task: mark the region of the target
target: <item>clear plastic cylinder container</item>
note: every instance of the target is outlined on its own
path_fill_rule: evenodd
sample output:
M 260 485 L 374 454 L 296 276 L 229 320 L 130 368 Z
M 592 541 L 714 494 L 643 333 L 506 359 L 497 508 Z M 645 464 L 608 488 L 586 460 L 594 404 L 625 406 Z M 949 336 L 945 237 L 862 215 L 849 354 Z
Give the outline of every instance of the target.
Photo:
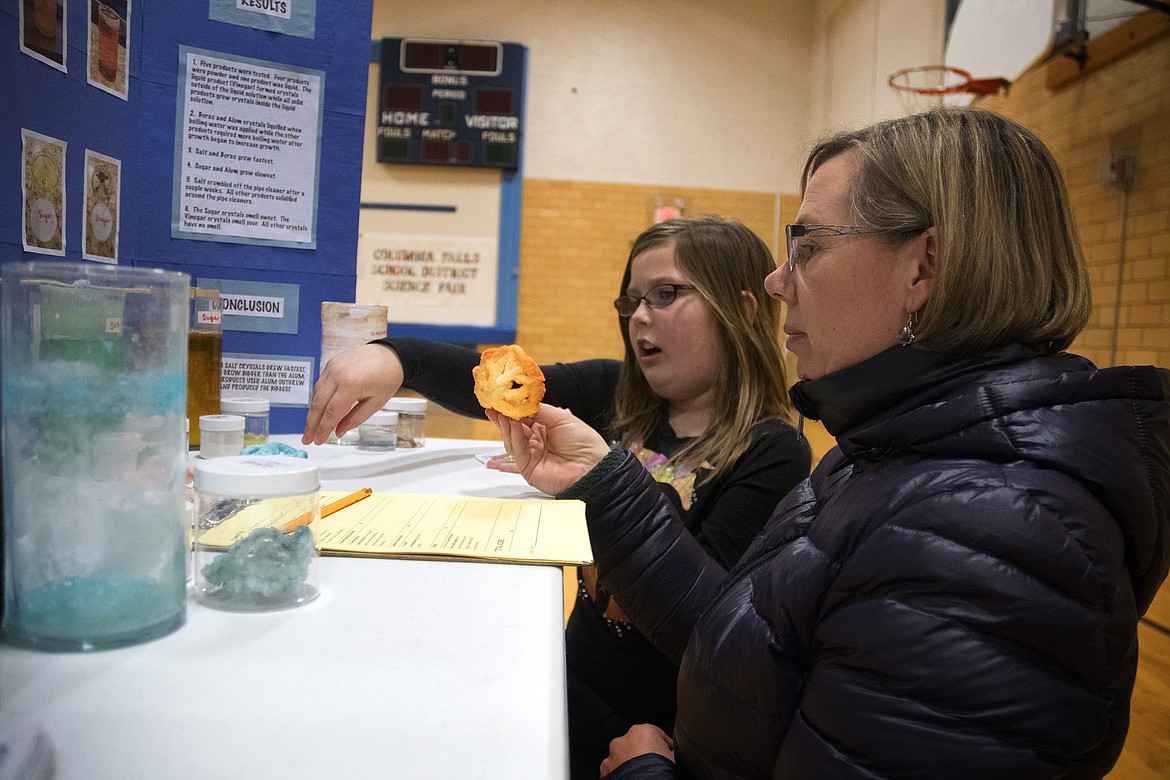
M 270 402 L 264 398 L 222 398 L 220 404 L 222 413 L 242 416 L 244 420 L 244 432 L 243 447 L 268 443 L 269 436 L 269 422 Z
M 387 337 L 388 308 L 384 305 L 325 301 L 321 305 L 321 317 L 322 337 L 320 367 L 322 371 L 333 357 L 349 348 L 364 345 L 372 341 Z M 360 438 L 358 430 L 351 430 L 338 440 L 334 432 L 330 432 L 326 444 L 357 445 Z
M 186 376 L 189 276 L 180 273 L 115 265 L 37 261 L 0 265 L 0 394 L 2 398 L 3 539 L 8 558 L 5 572 L 3 630 L 6 640 L 20 646 L 57 651 L 85 651 L 125 646 L 157 638 L 182 626 L 186 613 L 184 549 L 184 461 L 182 420 L 186 413 Z
M 358 427 L 360 440 L 357 448 L 364 451 L 382 452 L 395 450 L 397 441 L 397 428 L 399 421 L 399 413 L 387 411 L 376 411 Z
M 393 411 L 398 413 L 397 448 L 415 448 L 424 446 L 426 438 L 426 417 L 428 401 L 424 398 L 402 397 L 396 397 L 390 399 L 382 408 L 386 411 Z
M 244 445 L 245 418 L 239 415 L 218 414 L 216 415 L 204 415 L 199 418 L 200 438 L 200 457 L 205 459 L 239 456 Z
M 195 462 L 195 522 L 193 546 L 193 585 L 196 599 L 207 606 L 232 611 L 263 611 L 293 607 L 312 601 L 320 592 L 319 551 L 310 525 L 320 517 L 319 469 L 306 460 L 277 455 L 237 456 Z

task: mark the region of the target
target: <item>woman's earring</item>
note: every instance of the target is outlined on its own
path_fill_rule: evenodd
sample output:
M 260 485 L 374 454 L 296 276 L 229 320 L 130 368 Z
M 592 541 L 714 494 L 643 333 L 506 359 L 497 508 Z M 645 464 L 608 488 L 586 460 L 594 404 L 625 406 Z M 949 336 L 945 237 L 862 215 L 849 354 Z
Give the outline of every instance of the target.
M 900 328 L 897 339 L 899 345 L 904 347 L 912 344 L 916 337 L 914 330 L 916 323 L 916 313 L 911 312 L 905 325 Z

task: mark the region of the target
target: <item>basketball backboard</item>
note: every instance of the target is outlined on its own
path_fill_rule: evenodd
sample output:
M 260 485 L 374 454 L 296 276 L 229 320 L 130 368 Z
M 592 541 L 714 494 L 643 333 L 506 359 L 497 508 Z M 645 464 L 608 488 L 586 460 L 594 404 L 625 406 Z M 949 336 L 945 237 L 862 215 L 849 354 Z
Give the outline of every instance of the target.
M 1076 41 L 1091 39 L 1148 9 L 1146 4 L 1128 0 L 952 0 L 948 4 L 948 25 L 944 64 L 967 71 L 975 78 L 999 77 L 1013 81 L 1030 68 L 1055 56 L 1073 56 Z M 970 103 L 971 95 L 947 96 L 947 102 Z

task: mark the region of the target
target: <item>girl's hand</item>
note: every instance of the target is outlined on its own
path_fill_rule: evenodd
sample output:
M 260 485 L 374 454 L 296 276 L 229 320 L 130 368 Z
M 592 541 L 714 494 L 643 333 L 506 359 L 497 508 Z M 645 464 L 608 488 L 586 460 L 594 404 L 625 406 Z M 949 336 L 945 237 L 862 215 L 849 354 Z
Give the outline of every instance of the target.
M 397 354 L 391 349 L 381 344 L 367 344 L 345 350 L 329 360 L 315 385 L 302 439 L 302 444 L 323 444 L 333 430 L 340 437 L 357 426 L 383 407 L 399 388 L 404 380 L 403 368 Z

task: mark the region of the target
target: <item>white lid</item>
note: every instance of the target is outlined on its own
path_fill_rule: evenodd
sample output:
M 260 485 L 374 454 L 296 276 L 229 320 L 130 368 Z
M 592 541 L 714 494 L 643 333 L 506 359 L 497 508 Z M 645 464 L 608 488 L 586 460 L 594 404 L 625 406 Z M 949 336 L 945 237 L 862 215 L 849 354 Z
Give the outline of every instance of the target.
M 245 426 L 245 421 L 243 417 L 238 415 L 224 414 L 218 415 L 204 415 L 199 418 L 199 426 L 201 431 L 230 431 L 243 430 Z
M 269 411 L 270 407 L 269 399 L 248 397 L 250 398 L 222 398 L 220 402 L 221 411 L 225 413 L 264 413 Z
M 396 412 L 382 410 L 374 412 L 362 425 L 370 425 L 385 426 L 396 425 L 398 422 L 398 413 Z
M 404 397 L 396 397 L 390 399 L 384 404 L 383 409 L 401 412 L 426 413 L 427 405 L 427 399 L 422 398 Z
M 304 459 L 280 455 L 256 455 L 252 456 L 233 456 L 195 461 L 194 487 L 198 491 L 227 496 L 282 496 L 308 493 L 320 489 L 319 466 Z

